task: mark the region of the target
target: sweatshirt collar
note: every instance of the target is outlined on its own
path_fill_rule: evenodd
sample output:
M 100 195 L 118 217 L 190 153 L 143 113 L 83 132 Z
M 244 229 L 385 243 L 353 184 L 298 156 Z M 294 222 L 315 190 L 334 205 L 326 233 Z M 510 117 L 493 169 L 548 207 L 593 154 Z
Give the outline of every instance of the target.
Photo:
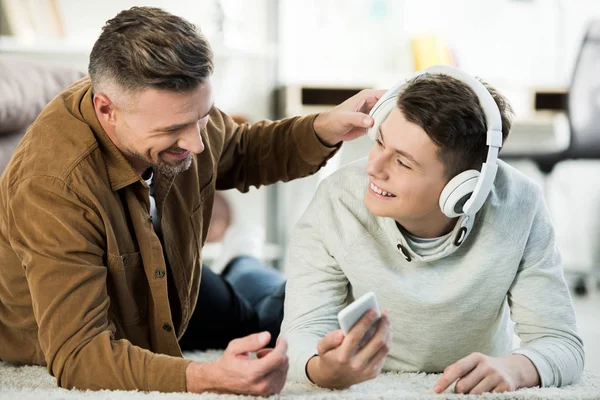
M 409 262 L 413 261 L 424 262 L 432 262 L 448 256 L 456 251 L 459 247 L 465 243 L 472 230 L 475 217 L 471 215 L 462 215 L 458 220 L 450 235 L 439 245 L 438 249 L 431 254 L 424 256 L 417 254 L 411 247 L 405 236 L 397 226 L 396 221 L 392 218 L 387 218 L 380 217 L 380 222 L 383 226 L 386 235 L 397 252 Z

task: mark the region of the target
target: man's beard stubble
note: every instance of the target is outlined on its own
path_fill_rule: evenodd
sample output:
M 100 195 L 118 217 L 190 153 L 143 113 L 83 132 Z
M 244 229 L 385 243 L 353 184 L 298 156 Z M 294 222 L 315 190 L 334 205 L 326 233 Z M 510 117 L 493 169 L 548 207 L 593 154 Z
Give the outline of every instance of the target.
M 129 150 L 133 155 L 140 160 L 148 164 L 150 164 L 150 168 L 162 175 L 169 178 L 174 178 L 180 173 L 185 171 L 190 168 L 193 158 L 193 154 L 189 154 L 185 159 L 180 161 L 174 165 L 167 162 L 161 159 L 159 152 L 159 157 L 158 162 L 154 162 L 154 161 L 142 155 L 137 152 Z
M 179 173 L 183 172 L 190 168 L 192 162 L 193 154 L 190 153 L 186 158 L 175 165 L 173 165 L 160 159 L 160 157 L 158 163 L 152 164 L 152 168 L 159 173 L 164 176 L 172 178 L 176 177 Z

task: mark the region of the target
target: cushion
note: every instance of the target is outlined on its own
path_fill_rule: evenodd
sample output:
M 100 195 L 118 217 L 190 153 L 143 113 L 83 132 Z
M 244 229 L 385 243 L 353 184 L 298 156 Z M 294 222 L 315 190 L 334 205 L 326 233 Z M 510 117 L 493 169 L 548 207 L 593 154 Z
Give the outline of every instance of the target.
M 50 101 L 66 87 L 85 76 L 84 72 L 72 68 L 54 65 L 48 63 L 10 55 L 0 55 L 0 114 L 0 135 L 4 135 L 24 131 L 31 124 L 46 105 Z

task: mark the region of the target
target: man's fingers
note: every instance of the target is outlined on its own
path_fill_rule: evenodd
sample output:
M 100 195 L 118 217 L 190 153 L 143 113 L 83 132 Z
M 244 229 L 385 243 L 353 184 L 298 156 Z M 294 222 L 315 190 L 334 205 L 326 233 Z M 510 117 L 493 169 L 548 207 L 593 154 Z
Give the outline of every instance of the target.
M 226 352 L 230 352 L 236 355 L 251 352 L 257 351 L 265 347 L 269 342 L 271 336 L 269 332 L 261 332 L 263 333 L 254 334 L 244 337 L 232 340 L 227 347 Z
M 254 361 L 254 365 L 255 371 L 257 376 L 265 376 L 275 371 L 279 370 L 283 368 L 287 369 L 288 365 L 287 346 L 287 342 L 284 340 L 279 340 L 275 349 L 257 360 Z
M 261 349 L 256 352 L 256 355 L 258 359 L 262 358 L 274 350 L 275 349 L 269 348 L 263 348 L 265 349 Z
M 362 128 L 366 129 L 372 127 L 374 123 L 374 119 L 366 113 L 360 112 L 348 112 L 346 118 L 349 125 L 356 128 Z
M 289 364 L 286 364 L 285 366 L 276 370 L 271 372 L 260 379 L 255 385 L 257 388 L 256 393 L 262 396 L 269 396 L 280 393 L 282 389 L 285 384 L 289 367 Z
M 367 101 L 366 99 L 362 99 L 357 105 L 354 111 L 358 112 L 365 113 L 364 109 L 366 109 Z M 366 112 L 367 114 L 369 113 L 367 112 Z
M 364 98 L 364 103 L 361 108 L 360 111 L 368 114 L 377 102 L 386 92 L 386 90 L 363 90 L 364 95 L 363 100 Z
M 440 393 L 446 390 L 453 382 L 467 374 L 476 367 L 480 360 L 482 355 L 478 353 L 473 353 L 468 356 L 447 367 L 443 374 L 434 387 L 435 393 Z
M 364 89 L 356 95 L 355 95 L 358 100 L 359 98 L 361 102 L 364 100 L 367 104 L 374 105 L 387 91 L 387 89 Z
M 363 128 L 352 128 L 349 132 L 343 135 L 340 139 L 344 142 L 348 142 L 356 139 L 363 136 L 367 133 L 367 129 Z
M 379 100 L 388 90 L 386 89 L 374 89 L 372 90 L 371 91 L 371 95 L 374 99 L 375 97 L 375 102 Z
M 287 355 L 288 344 L 286 339 L 284 337 L 280 336 L 281 337 L 278 337 L 274 350 L 278 351 L 283 354 L 286 355 Z
M 350 98 L 343 103 L 338 106 L 338 111 L 353 111 L 359 114 L 363 114 L 363 117 L 368 115 L 373 107 L 377 102 L 386 92 L 386 90 L 364 90 Z M 368 127 L 370 126 L 356 125 L 355 126 Z
M 329 351 L 330 351 L 340 346 L 344 338 L 344 336 L 340 329 L 335 331 L 331 332 L 325 336 L 318 342 L 317 347 L 318 355 L 322 355 Z

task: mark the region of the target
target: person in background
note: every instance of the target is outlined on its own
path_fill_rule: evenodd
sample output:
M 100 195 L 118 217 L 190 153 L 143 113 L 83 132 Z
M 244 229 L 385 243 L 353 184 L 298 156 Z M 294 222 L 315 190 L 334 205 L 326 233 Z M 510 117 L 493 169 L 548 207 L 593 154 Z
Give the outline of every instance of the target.
M 186 20 L 156 8 L 134 7 L 107 21 L 90 54 L 89 77 L 74 84 L 49 103 L 29 129 L 0 179 L 0 359 L 6 362 L 45 365 L 62 388 L 237 393 L 260 395 L 279 393 L 286 379 L 288 367 L 285 339 L 275 343 L 281 319 L 283 278 L 232 248 L 222 275 L 202 267 L 202 252 L 210 221 L 215 190 L 235 188 L 244 192 L 251 187 L 295 179 L 315 173 L 336 153 L 342 142 L 360 136 L 374 122 L 367 114 L 382 93 L 364 90 L 332 110 L 316 115 L 239 125 L 217 107 L 212 85 L 213 55 L 208 41 Z M 182 358 L 182 350 L 225 348 L 224 355 L 212 362 L 200 363 Z

